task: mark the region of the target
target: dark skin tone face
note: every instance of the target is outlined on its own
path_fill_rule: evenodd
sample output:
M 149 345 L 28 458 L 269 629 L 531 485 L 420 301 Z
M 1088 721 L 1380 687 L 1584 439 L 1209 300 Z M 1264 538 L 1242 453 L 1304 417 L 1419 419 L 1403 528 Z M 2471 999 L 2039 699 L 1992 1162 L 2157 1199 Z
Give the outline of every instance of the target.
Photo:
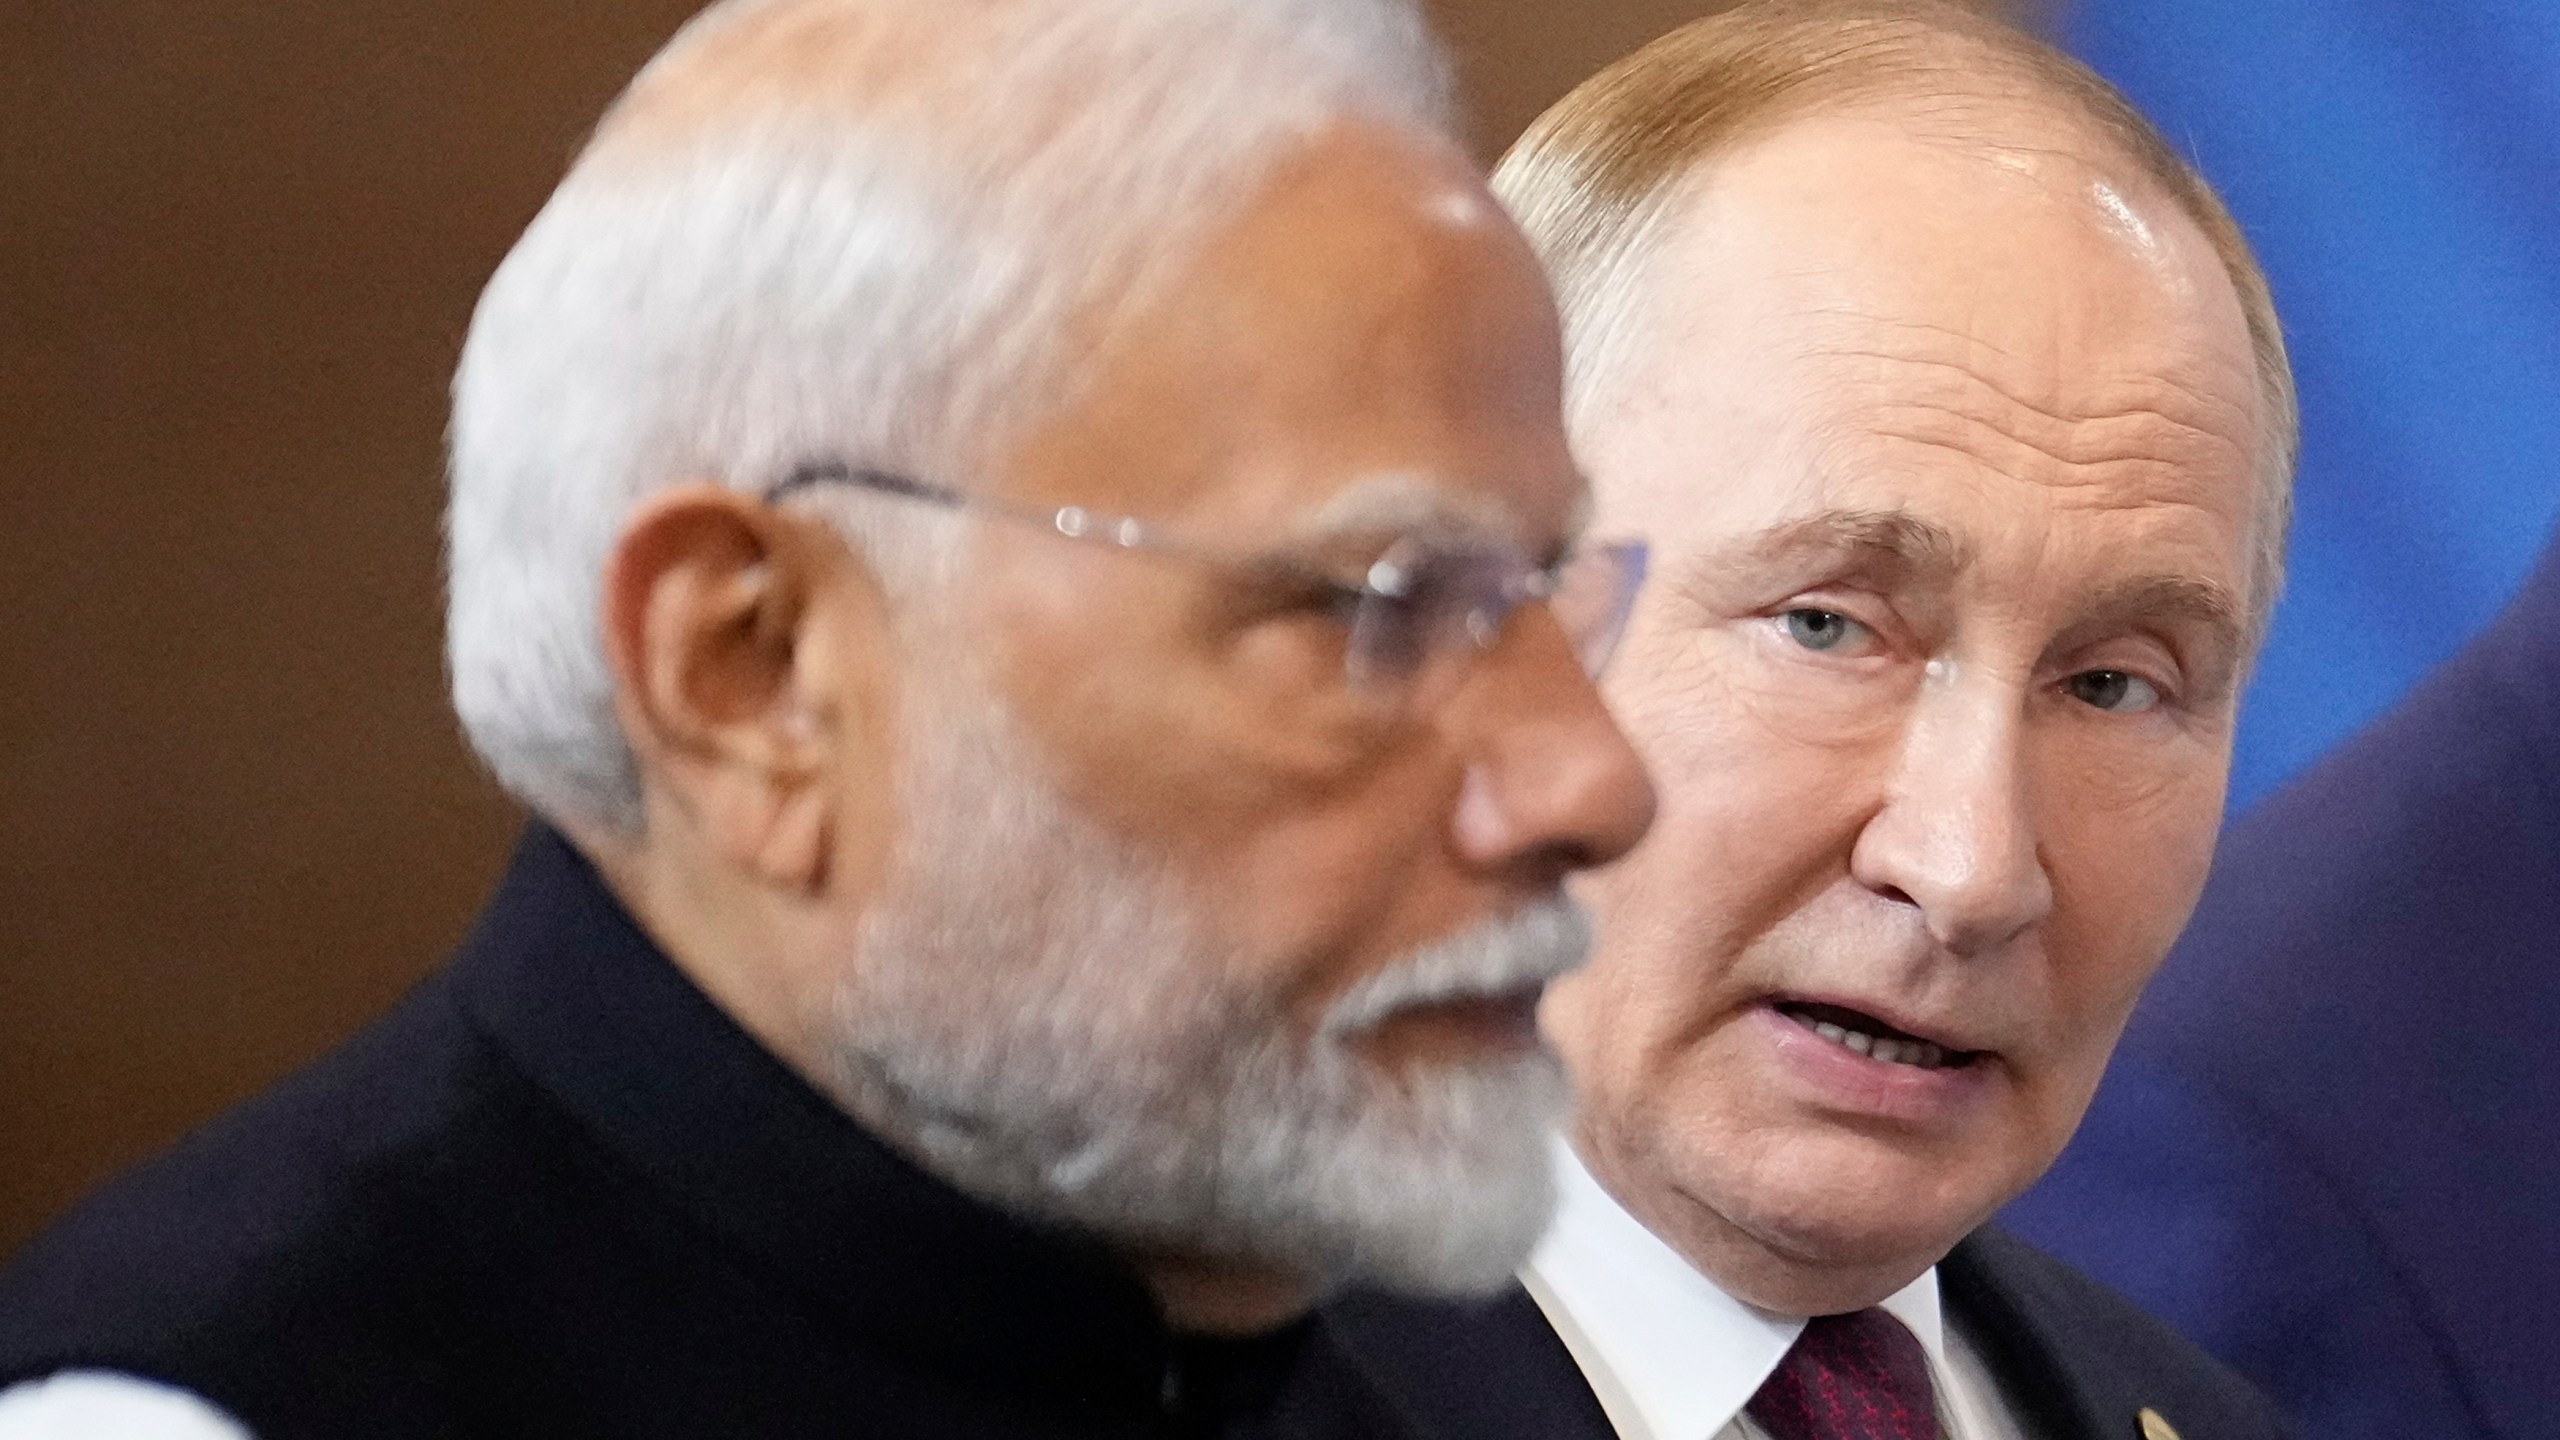
M 1173 867 L 1239 972 L 1226 978 L 1309 1028 L 1342 992 L 1417 948 L 1508 913 L 1631 847 L 1651 817 L 1650 786 L 1548 612 L 1528 606 L 1425 708 L 1398 707 L 1345 684 L 1342 621 L 1323 597 L 1216 565 L 1069 542 L 1031 525 L 971 522 L 943 639 L 983 675 L 1042 771 L 1092 820 Z M 1130 516 L 1219 554 L 1277 553 L 1356 571 L 1401 534 L 1495 535 L 1541 558 L 1567 545 L 1586 498 L 1562 437 L 1556 324 L 1527 248 L 1457 156 L 1349 127 L 1294 156 L 1153 303 L 1097 339 L 1084 390 L 983 476 L 930 478 L 1039 511 L 1066 504 Z M 592 838 L 617 886 L 688 971 L 779 1055 L 816 1073 L 861 916 L 896 855 L 901 699 L 933 692 L 889 631 L 895 603 L 807 502 L 772 504 L 707 484 L 661 495 L 634 516 L 609 572 L 606 616 L 625 725 L 642 757 L 651 829 L 638 846 Z M 1311 1277 L 1263 1274 L 1209 1256 L 1136 1256 L 1177 1321 L 1222 1330 L 1266 1325 L 1309 1303 Z M 1377 1026 L 1365 1050 L 1382 1067 L 1429 1065 L 1537 1044 L 1527 993 L 1501 1004 L 1421 1007 Z
M 1583 433 L 1608 525 L 1651 534 L 1657 571 L 1607 688 L 1662 787 L 1663 816 L 1647 846 L 1588 886 L 1603 923 L 1595 962 L 1552 994 L 1545 1014 L 1583 1094 L 1577 1144 L 1612 1193 L 1729 1291 L 1774 1311 L 1818 1315 L 1870 1305 L 1907 1283 L 2044 1170 L 2077 1123 L 2134 999 L 2182 925 L 2206 872 L 2220 818 L 2248 621 L 2262 423 L 2243 317 L 2207 242 L 2163 199 L 2080 156 L 2092 148 L 2050 119 L 1992 108 L 1981 132 L 1947 136 L 1897 114 L 1808 119 L 1720 160 L 1678 212 L 1641 284 L 1648 317 Z

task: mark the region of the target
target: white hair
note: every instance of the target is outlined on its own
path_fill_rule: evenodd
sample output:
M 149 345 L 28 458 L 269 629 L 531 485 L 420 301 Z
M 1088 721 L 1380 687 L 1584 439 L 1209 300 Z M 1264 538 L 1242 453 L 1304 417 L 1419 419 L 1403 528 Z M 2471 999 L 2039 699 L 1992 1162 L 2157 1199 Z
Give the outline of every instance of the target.
M 504 785 L 539 812 L 628 832 L 640 823 L 636 764 L 617 723 L 600 630 L 601 572 L 628 514 L 652 492 L 693 480 L 761 490 L 799 461 L 828 457 L 964 482 L 1007 437 L 1066 397 L 1094 337 L 1250 195 L 1274 164 L 1332 124 L 1356 120 L 1452 144 L 1446 66 L 1409 0 L 724 0 L 696 17 L 637 78 L 480 297 L 453 387 L 448 655 L 456 709 L 473 744 Z M 944 567 L 948 533 L 885 501 L 845 527 L 894 591 L 929 583 Z

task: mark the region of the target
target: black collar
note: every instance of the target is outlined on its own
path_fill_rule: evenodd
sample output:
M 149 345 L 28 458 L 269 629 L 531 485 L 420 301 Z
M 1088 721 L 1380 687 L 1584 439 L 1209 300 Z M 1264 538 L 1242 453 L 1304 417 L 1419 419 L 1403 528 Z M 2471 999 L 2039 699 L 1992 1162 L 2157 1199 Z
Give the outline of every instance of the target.
M 1170 1334 L 1134 1272 L 1096 1242 L 1027 1224 L 962 1194 L 884 1145 L 758 1044 L 666 958 L 567 840 L 539 822 L 528 829 L 498 892 L 464 946 L 455 974 L 472 1016 L 507 1058 L 753 1272 L 866 1343 L 979 1388 L 1090 1413 L 1158 1414 L 1249 1407 L 1294 1354 L 1305 1326 L 1246 1343 L 1187 1342 Z

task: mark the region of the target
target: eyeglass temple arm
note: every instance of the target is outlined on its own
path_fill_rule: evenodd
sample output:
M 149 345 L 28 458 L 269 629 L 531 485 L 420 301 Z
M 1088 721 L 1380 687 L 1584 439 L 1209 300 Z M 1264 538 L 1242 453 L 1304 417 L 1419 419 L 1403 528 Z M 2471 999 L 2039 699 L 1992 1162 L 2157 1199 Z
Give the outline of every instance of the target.
M 895 472 L 856 467 L 833 461 L 800 465 L 764 493 L 769 502 L 820 484 L 842 483 L 957 509 L 969 506 L 973 502 L 962 493 Z
M 1073 540 L 1097 542 L 1124 549 L 1161 553 L 1213 564 L 1236 565 L 1246 558 L 1165 536 L 1143 521 L 1103 513 L 1072 505 L 1049 509 L 1012 504 L 924 481 L 901 473 L 827 461 L 801 465 L 764 493 L 768 503 L 820 484 L 837 483 L 928 503 L 952 510 L 981 512 L 1045 529 Z M 1332 581 L 1315 567 L 1255 560 L 1259 563 L 1285 564 L 1292 572 Z

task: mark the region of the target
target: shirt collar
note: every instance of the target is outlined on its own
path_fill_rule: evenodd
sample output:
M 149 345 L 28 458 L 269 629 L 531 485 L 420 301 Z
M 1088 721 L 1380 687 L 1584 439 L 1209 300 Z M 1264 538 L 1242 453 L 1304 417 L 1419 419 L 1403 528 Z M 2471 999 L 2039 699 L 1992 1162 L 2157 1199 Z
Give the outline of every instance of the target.
M 1759 1310 L 1731 1297 L 1624 1209 L 1590 1173 L 1567 1143 L 1557 1142 L 1560 1205 L 1556 1220 L 1522 1272 L 1521 1279 L 1573 1355 L 1620 1435 L 1651 1440 L 1711 1440 L 1743 1410 L 1801 1332 L 1805 1320 Z M 1948 1356 L 1934 1268 L 1881 1303 L 1920 1340 L 1934 1372 L 1946 1374 Z

